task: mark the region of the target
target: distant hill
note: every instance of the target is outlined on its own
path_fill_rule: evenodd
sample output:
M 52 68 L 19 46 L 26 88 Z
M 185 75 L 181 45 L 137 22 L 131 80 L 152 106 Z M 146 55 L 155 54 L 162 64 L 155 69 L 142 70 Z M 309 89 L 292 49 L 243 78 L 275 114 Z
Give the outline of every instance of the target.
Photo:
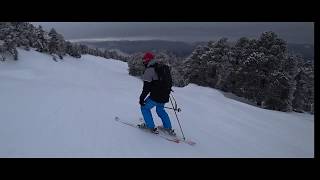
M 196 44 L 194 44 L 183 42 L 175 41 L 153 40 L 142 40 L 140 41 L 112 41 L 90 42 L 82 42 L 80 43 L 85 44 L 92 48 L 109 49 L 118 49 L 123 52 L 125 53 L 132 54 L 138 52 L 142 52 L 156 50 L 165 50 L 171 52 L 180 57 L 185 57 L 191 54 L 191 53 L 195 47 Z
M 165 50 L 173 53 L 179 57 L 186 57 L 191 54 L 195 47 L 199 45 L 206 45 L 208 42 L 198 42 L 190 43 L 178 41 L 154 40 L 141 40 L 137 41 L 110 41 L 88 42 L 80 42 L 93 48 L 106 49 L 110 50 L 113 49 L 117 49 L 123 52 L 128 54 L 132 54 L 138 52 L 142 52 L 156 50 Z M 296 44 L 288 43 L 288 49 L 290 53 L 299 54 L 307 60 L 313 61 L 314 57 L 314 46 L 309 44 Z

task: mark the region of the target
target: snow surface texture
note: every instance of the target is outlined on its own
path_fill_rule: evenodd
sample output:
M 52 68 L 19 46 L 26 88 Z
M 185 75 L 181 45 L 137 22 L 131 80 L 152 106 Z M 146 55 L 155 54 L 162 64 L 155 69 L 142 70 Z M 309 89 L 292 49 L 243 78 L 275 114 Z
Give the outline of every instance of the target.
M 138 100 L 142 87 L 142 80 L 128 75 L 128 67 L 126 63 L 115 60 L 107 60 L 89 55 L 83 55 L 81 59 L 66 57 L 61 62 L 54 62 L 50 56 L 33 51 L 26 51 L 19 49 L 19 61 L 8 60 L 0 63 L 0 157 L 314 157 L 314 116 L 309 114 L 287 113 L 262 109 L 226 97 L 220 91 L 191 84 L 183 88 L 174 88 L 174 95 L 177 102 L 182 111 L 178 115 L 186 137 L 196 142 L 196 146 L 191 146 L 183 143 L 177 144 L 163 139 L 135 128 L 124 125 L 114 120 L 114 116 L 119 116 L 122 120 L 136 122 L 141 116 Z M 182 136 L 174 114 L 171 110 L 167 110 L 177 134 Z M 162 125 L 153 108 L 153 113 L 156 124 Z M 169 102 L 166 106 L 170 106 Z

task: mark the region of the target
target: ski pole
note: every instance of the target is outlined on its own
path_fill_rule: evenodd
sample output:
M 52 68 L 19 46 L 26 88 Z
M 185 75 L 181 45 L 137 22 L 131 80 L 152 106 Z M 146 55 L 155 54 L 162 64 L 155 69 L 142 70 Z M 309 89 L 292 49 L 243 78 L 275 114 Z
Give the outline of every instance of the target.
M 182 110 L 179 108 L 175 108 L 167 107 L 163 107 L 167 109 L 177 110 L 179 112 Z
M 177 103 L 172 93 L 171 95 L 175 103 L 175 109 L 180 109 L 178 108 L 177 107 Z M 174 92 L 174 91 L 173 90 L 173 92 Z M 179 111 L 178 110 L 178 112 L 179 112 Z
M 174 110 L 175 115 L 179 125 L 181 131 L 183 136 L 184 141 L 185 139 L 185 137 L 181 126 L 177 115 L 175 110 L 173 106 L 173 104 L 171 98 L 172 97 L 169 97 L 171 104 Z

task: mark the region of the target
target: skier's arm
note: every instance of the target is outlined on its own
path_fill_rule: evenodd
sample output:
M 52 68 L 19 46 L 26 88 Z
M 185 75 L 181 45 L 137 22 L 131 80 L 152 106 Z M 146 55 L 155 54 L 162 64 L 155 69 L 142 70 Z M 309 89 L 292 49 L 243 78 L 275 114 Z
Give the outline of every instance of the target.
M 146 97 L 151 91 L 151 82 L 145 81 L 144 80 L 143 88 L 142 92 L 140 96 L 140 102 L 144 102 L 144 100 Z
M 144 103 L 144 101 L 146 97 L 151 91 L 152 86 L 152 82 L 154 78 L 155 74 L 155 72 L 153 68 L 147 68 L 142 76 L 142 79 L 144 83 L 143 85 L 143 89 L 141 94 L 140 97 L 140 105 L 143 105 Z

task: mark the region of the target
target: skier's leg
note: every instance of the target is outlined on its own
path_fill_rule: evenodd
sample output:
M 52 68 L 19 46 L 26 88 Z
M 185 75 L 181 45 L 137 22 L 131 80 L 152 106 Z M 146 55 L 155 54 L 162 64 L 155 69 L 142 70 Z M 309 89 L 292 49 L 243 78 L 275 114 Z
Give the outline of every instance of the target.
M 151 110 L 155 105 L 153 101 L 149 98 L 148 99 L 147 97 L 146 102 L 144 106 L 141 106 L 141 110 L 144 120 L 146 124 L 147 128 L 149 128 L 153 129 L 155 126 L 152 115 Z
M 170 119 L 167 113 L 164 109 L 164 103 L 157 103 L 156 108 L 157 115 L 161 118 L 163 125 L 164 128 L 170 129 L 172 128 L 171 124 Z

